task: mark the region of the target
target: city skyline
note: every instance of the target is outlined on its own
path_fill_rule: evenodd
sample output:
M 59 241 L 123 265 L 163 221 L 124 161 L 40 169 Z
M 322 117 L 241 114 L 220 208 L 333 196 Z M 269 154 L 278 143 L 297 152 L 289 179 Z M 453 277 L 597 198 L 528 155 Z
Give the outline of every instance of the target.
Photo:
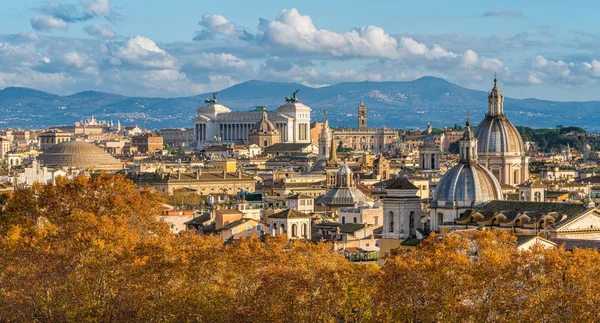
M 466 1 L 450 4 L 434 1 L 407 4 L 385 3 L 343 6 L 341 2 L 319 3 L 311 0 L 302 3 L 282 2 L 275 4 L 259 1 L 251 8 L 238 11 L 234 2 L 184 2 L 158 10 L 152 4 L 141 6 L 139 1 L 94 0 L 90 1 L 0 1 L 0 26 L 4 32 L 0 37 L 0 87 L 23 86 L 60 94 L 69 94 L 86 90 L 96 90 L 128 95 L 173 97 L 198 94 L 220 89 L 252 79 L 293 82 L 316 87 L 344 82 L 375 81 L 408 81 L 427 75 L 439 77 L 468 88 L 487 90 L 488 81 L 496 72 L 504 90 L 516 99 L 530 97 L 562 101 L 599 100 L 597 79 L 600 75 L 598 35 L 588 32 L 598 26 L 592 16 L 596 3 L 584 0 L 568 6 L 559 4 L 506 2 L 501 4 Z M 559 19 L 568 15 L 578 15 L 579 19 Z

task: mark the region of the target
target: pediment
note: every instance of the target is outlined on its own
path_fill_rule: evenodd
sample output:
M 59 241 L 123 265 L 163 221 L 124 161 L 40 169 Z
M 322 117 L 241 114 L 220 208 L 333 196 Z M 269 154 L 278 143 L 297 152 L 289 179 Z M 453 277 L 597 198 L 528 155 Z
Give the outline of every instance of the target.
M 596 209 L 592 209 L 590 210 L 575 216 L 576 218 L 570 221 L 567 217 L 566 223 L 562 225 L 559 223 L 559 227 L 556 231 L 580 231 L 584 230 L 587 231 L 595 229 L 600 230 L 600 210 Z

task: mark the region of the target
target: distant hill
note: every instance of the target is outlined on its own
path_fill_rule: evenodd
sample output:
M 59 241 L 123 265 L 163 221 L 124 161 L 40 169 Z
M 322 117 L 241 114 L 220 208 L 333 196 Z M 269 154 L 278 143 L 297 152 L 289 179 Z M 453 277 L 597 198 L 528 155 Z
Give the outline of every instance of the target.
M 312 88 L 300 84 L 260 81 L 249 81 L 232 86 L 219 92 L 218 97 L 219 102 L 235 111 L 246 111 L 262 105 L 274 110 L 284 102 L 284 96 L 289 96 L 293 90 L 299 89 L 298 98 L 313 109 L 313 120 L 322 120 L 323 105 L 327 106 L 329 118 L 333 126 L 356 126 L 356 108 L 363 101 L 368 107 L 368 126 L 373 127 L 385 126 L 397 128 L 412 127 L 424 128 L 428 122 L 437 127 L 465 123 L 464 109 L 472 113 L 472 120 L 476 122 L 481 119 L 487 111 L 487 92 L 467 89 L 435 77 L 423 77 L 417 80 L 406 82 L 366 82 L 344 83 L 318 88 Z M 101 92 L 87 91 L 67 96 L 61 96 L 26 88 L 9 87 L 0 91 L 0 128 L 44 128 L 55 125 L 65 125 L 93 115 L 98 119 L 120 120 L 124 124 L 137 124 L 151 128 L 174 127 L 190 127 L 197 108 L 204 106 L 204 99 L 210 97 L 210 93 L 187 97 L 167 98 L 131 97 Z M 600 102 L 558 102 L 534 99 L 517 99 L 505 98 L 505 111 L 514 124 L 539 128 L 544 127 L 552 128 L 559 124 L 580 126 L 590 131 L 600 131 Z

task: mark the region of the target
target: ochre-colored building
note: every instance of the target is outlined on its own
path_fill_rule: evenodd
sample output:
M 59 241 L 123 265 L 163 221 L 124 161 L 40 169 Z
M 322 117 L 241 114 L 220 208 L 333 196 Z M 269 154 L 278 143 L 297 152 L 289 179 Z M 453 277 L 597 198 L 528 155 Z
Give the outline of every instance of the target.
M 333 132 L 333 137 L 337 144 L 337 146 L 341 146 L 344 148 L 350 148 L 354 150 L 372 151 L 377 153 L 380 152 L 390 150 L 393 142 L 397 139 L 397 132 L 391 129 L 383 128 L 371 129 L 367 128 L 367 109 L 365 105 L 361 104 L 358 109 L 358 121 L 359 129 L 341 128 L 335 129 Z
M 131 145 L 137 148 L 137 151 L 143 154 L 158 151 L 163 149 L 163 137 L 157 135 L 153 133 L 145 133 L 140 135 L 132 137 Z
M 249 144 L 254 144 L 262 148 L 268 147 L 274 144 L 280 143 L 281 136 L 279 131 L 276 127 L 272 122 L 268 120 L 268 115 L 266 111 L 263 111 L 262 119 L 254 125 L 250 132 L 248 136 Z
M 242 191 L 253 192 L 256 190 L 256 181 L 254 178 L 244 175 L 239 172 L 235 173 L 209 173 L 198 170 L 194 172 L 176 173 L 144 172 L 146 173 L 130 173 L 126 176 L 141 188 L 147 186 L 163 193 L 173 193 L 173 191 L 180 189 L 185 189 L 193 191 L 200 195 L 217 194 L 236 194 Z

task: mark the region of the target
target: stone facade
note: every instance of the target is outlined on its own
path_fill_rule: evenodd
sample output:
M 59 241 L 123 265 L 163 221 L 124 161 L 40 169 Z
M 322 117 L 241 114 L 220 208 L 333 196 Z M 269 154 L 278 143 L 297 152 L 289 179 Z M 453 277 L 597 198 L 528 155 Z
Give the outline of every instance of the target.
M 194 120 L 194 137 L 197 144 L 197 149 L 201 149 L 216 142 L 223 142 L 232 143 L 238 141 L 247 141 L 249 138 L 250 131 L 256 124 L 262 120 L 264 110 L 261 109 L 249 112 L 233 112 L 228 108 L 220 104 L 215 98 L 206 100 L 206 105 L 197 110 L 197 116 Z M 268 118 L 275 126 L 279 132 L 280 136 L 280 142 L 285 143 L 311 143 L 310 132 L 311 108 L 301 103 L 295 98 L 287 98 L 286 104 L 278 107 L 276 111 L 267 111 Z

